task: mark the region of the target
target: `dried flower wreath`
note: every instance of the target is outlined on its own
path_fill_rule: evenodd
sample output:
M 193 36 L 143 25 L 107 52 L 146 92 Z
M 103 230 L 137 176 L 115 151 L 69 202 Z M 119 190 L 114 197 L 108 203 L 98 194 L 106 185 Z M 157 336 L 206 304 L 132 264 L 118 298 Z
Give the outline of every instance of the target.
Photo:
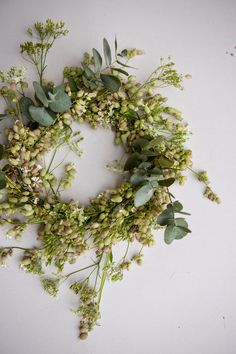
M 0 260 L 2 266 L 6 266 L 9 258 L 15 249 L 23 252 L 20 265 L 24 270 L 38 275 L 45 290 L 52 296 L 56 296 L 59 285 L 73 275 L 79 275 L 78 281 L 69 284 L 71 290 L 80 296 L 80 305 L 75 312 L 80 318 L 80 339 L 86 339 L 100 317 L 100 303 L 104 284 L 107 279 L 114 281 L 121 280 L 124 271 L 129 269 L 132 263 L 142 264 L 143 247 L 154 245 L 153 229 L 164 229 L 164 240 L 168 244 L 175 240 L 181 239 L 190 233 L 182 204 L 174 198 L 169 188 L 175 181 L 182 185 L 186 178 L 183 173 L 190 169 L 205 186 L 204 195 L 212 201 L 219 202 L 219 197 L 211 190 L 206 172 L 196 172 L 192 169 L 191 150 L 184 148 L 189 133 L 180 112 L 167 104 L 167 99 L 158 92 L 164 87 L 173 86 L 181 89 L 183 78 L 188 78 L 177 73 L 170 58 L 166 61 L 162 58 L 160 64 L 143 83 L 138 83 L 134 75 L 129 75 L 127 71 L 132 68 L 128 63 L 131 58 L 143 52 L 136 49 L 118 51 L 117 39 L 114 46 L 115 52 L 113 56 L 107 39 L 103 39 L 103 56 L 94 48 L 91 56 L 86 52 L 80 67 L 65 67 L 63 83 L 58 86 L 44 79 L 47 56 L 56 39 L 68 33 L 63 22 L 55 23 L 49 19 L 44 23 L 39 22 L 27 30 L 32 39 L 20 45 L 21 53 L 24 58 L 35 66 L 39 78 L 38 82 L 33 82 L 34 97 L 30 97 L 27 91 L 28 83 L 24 81 L 25 69 L 21 67 L 11 67 L 6 74 L 0 71 L 1 88 L 0 93 L 6 103 L 6 109 L 0 118 L 9 120 L 9 127 L 5 129 L 6 144 L 0 146 L 0 157 L 3 162 L 0 172 L 0 187 L 3 191 L 0 206 L 0 224 L 9 226 L 7 235 L 19 240 L 27 225 L 36 224 L 38 228 L 36 236 L 37 246 L 30 248 L 16 246 L 8 247 L 0 246 Z M 74 165 L 70 162 L 64 166 L 64 175 L 57 179 L 52 164 L 56 151 L 65 144 L 76 153 L 80 154 L 80 133 L 71 126 L 73 121 L 89 123 L 93 128 L 100 126 L 113 130 L 115 134 L 115 143 L 123 145 L 128 157 L 123 164 L 122 159 L 113 163 L 110 168 L 124 175 L 123 181 L 117 189 L 105 191 L 92 200 L 89 206 L 83 207 L 76 200 L 66 201 L 63 197 L 63 190 L 69 188 L 76 173 Z M 75 263 L 82 254 L 91 250 L 95 251 L 95 260 L 87 266 L 73 271 L 67 274 L 62 273 L 65 263 Z M 119 260 L 113 259 L 112 249 L 121 241 L 126 243 L 125 255 Z M 50 163 L 46 167 L 43 157 L 53 149 L 54 153 Z M 140 243 L 140 251 L 133 254 L 130 248 L 133 242 Z M 48 265 L 55 265 L 57 273 L 48 274 L 47 269 Z

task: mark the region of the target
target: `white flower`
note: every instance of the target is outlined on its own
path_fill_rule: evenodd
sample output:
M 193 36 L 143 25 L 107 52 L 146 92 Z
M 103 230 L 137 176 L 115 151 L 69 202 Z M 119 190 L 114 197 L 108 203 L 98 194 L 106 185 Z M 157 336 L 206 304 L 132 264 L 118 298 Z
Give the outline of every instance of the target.
M 2 82 L 12 84 L 10 83 L 14 83 L 13 82 L 17 84 L 18 83 L 24 79 L 26 72 L 26 71 L 25 67 L 21 66 L 21 67 L 12 66 L 4 76 L 4 73 L 2 72 L 0 72 L 0 78 Z

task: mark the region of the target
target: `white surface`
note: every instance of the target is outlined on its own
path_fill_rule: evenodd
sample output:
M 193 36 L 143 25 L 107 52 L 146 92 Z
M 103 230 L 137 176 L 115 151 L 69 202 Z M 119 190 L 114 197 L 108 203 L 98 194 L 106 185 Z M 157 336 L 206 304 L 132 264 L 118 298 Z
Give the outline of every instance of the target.
M 193 80 L 186 82 L 185 92 L 169 91 L 170 103 L 181 109 L 194 134 L 189 144 L 194 153 L 195 167 L 207 168 L 214 188 L 220 195 L 223 201 L 220 206 L 214 205 L 201 197 L 201 186 L 191 178 L 185 187 L 175 192 L 177 196 L 192 214 L 189 221 L 193 231 L 190 237 L 169 246 L 164 245 L 162 234 L 157 236 L 157 246 L 147 250 L 144 264 L 142 268 L 133 267 L 121 283 L 105 285 L 102 307 L 101 327 L 97 327 L 86 342 L 77 341 L 78 321 L 68 309 L 77 305 L 76 299 L 65 289 L 56 301 L 43 292 L 37 279 L 18 270 L 17 263 L 13 262 L 8 270 L 0 270 L 0 354 L 123 354 L 236 354 L 236 310 L 235 306 L 236 290 L 236 262 L 235 197 L 236 59 L 224 53 L 236 44 L 236 1 L 199 1 L 149 0 L 115 1 L 111 0 L 69 1 L 1 0 L 0 26 L 1 70 L 19 63 L 18 44 L 24 40 L 24 28 L 36 20 L 41 20 L 47 17 L 57 20 L 63 19 L 70 29 L 69 35 L 58 42 L 49 59 L 48 78 L 56 79 L 65 65 L 76 65 L 81 58 L 82 53 L 94 47 L 101 48 L 101 41 L 104 36 L 112 40 L 117 33 L 121 47 L 136 47 L 145 49 L 147 55 L 137 60 L 140 78 L 144 78 L 158 63 L 158 57 L 172 55 L 179 70 L 192 74 Z M 86 155 L 81 165 L 87 167 L 87 175 L 79 175 L 79 183 L 84 185 L 78 198 L 85 202 L 91 196 L 108 186 L 114 185 L 114 176 L 106 172 L 103 166 L 121 153 L 112 144 L 112 137 L 107 133 L 99 132 L 97 136 L 85 129 Z M 99 160 L 97 166 L 93 155 L 94 146 Z M 72 195 L 78 191 L 74 186 Z M 5 242 L 2 233 L 1 244 Z M 91 133 L 95 140 L 89 139 Z

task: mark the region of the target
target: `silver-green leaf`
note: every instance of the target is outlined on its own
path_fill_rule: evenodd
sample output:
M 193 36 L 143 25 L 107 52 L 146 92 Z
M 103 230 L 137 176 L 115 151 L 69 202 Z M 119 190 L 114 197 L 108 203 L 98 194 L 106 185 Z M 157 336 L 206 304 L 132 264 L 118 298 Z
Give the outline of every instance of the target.
M 107 66 L 110 66 L 112 61 L 111 54 L 111 49 L 108 42 L 106 38 L 104 38 L 103 41 L 103 48 L 105 61 Z
M 33 85 L 35 92 L 36 96 L 40 102 L 45 106 L 43 107 L 48 107 L 48 100 L 44 91 L 42 87 L 39 83 L 34 81 L 33 84 Z
M 109 91 L 113 92 L 117 92 L 121 86 L 121 84 L 120 80 L 116 77 L 112 75 L 105 74 L 101 74 L 100 77 L 103 83 L 104 87 L 108 89 Z
M 29 112 L 31 116 L 32 120 L 36 121 L 38 123 L 42 126 L 49 126 L 53 124 L 54 122 L 53 118 L 51 117 L 44 107 L 38 107 L 31 105 L 33 106 L 29 106 Z
M 94 48 L 93 47 L 93 52 L 94 64 L 96 72 L 100 72 L 102 65 L 102 58 L 99 52 Z
M 154 189 L 150 184 L 146 184 L 143 186 L 135 193 L 134 202 L 135 207 L 139 207 L 143 205 L 149 201 L 152 197 L 154 193 Z
M 50 95 L 49 108 L 54 112 L 58 113 L 62 113 L 68 111 L 71 105 L 71 100 L 69 96 L 63 91 L 58 91 L 55 95 L 51 94 Z

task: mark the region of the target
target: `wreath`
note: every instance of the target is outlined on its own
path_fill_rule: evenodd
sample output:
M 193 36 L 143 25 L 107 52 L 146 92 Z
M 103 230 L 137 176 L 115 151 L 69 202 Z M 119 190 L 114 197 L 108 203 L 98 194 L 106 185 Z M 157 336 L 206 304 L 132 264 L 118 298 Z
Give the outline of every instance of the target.
M 79 296 L 79 307 L 73 311 L 80 317 L 79 338 L 85 340 L 100 318 L 100 304 L 105 280 L 117 281 L 123 279 L 123 273 L 135 263 L 142 265 L 143 248 L 154 244 L 153 230 L 164 229 L 164 241 L 169 244 L 186 236 L 191 232 L 185 218 L 186 214 L 181 203 L 171 194 L 170 187 L 175 183 L 183 184 L 186 178 L 185 173 L 189 170 L 205 185 L 204 194 L 208 199 L 218 203 L 220 198 L 212 191 L 205 171 L 196 172 L 192 168 L 192 152 L 184 146 L 189 132 L 180 112 L 167 104 L 167 99 L 159 93 L 161 88 L 172 86 L 182 89 L 183 79 L 191 76 L 178 74 L 170 58 L 160 60 L 160 64 L 144 82 L 140 83 L 129 71 L 134 69 L 130 64 L 131 58 L 144 53 L 137 49 L 125 49 L 119 52 L 116 38 L 114 45 L 114 55 L 107 40 L 103 38 L 103 56 L 94 48 L 91 55 L 85 53 L 81 66 L 65 67 L 62 84 L 56 85 L 44 78 L 48 53 L 57 39 L 68 33 L 63 22 L 55 23 L 48 18 L 45 23 L 37 22 L 26 31 L 32 39 L 20 45 L 22 56 L 36 67 L 38 81 L 33 82 L 34 98 L 28 90 L 28 84 L 24 79 L 25 67 L 11 67 L 7 73 L 0 72 L 1 86 L 0 93 L 6 104 L 6 110 L 0 117 L 8 120 L 8 126 L 4 131 L 6 143 L 0 146 L 2 165 L 0 172 L 1 201 L 0 206 L 0 224 L 8 226 L 7 236 L 20 242 L 22 234 L 30 224 L 36 225 L 35 247 L 29 248 L 16 245 L 0 248 L 0 264 L 5 267 L 14 250 L 22 252 L 20 267 L 27 272 L 37 274 L 45 290 L 52 296 L 56 296 L 60 284 L 66 281 L 73 292 Z M 115 133 L 115 144 L 122 144 L 126 153 L 122 158 L 113 162 L 109 168 L 123 175 L 123 182 L 114 190 L 106 190 L 93 199 L 86 208 L 74 200 L 66 201 L 62 192 L 69 187 L 76 176 L 75 166 L 71 163 L 65 164 L 63 175 L 57 178 L 52 167 L 55 155 L 60 147 L 66 145 L 77 154 L 81 155 L 80 142 L 82 138 L 78 129 L 72 129 L 72 122 L 88 122 L 92 128 L 103 127 Z M 73 264 L 86 252 L 94 252 L 93 260 L 88 265 L 65 274 L 63 270 L 65 263 Z M 113 259 L 113 248 L 121 243 L 125 244 L 125 252 L 121 259 Z M 44 158 L 50 151 L 54 152 L 50 164 L 45 164 Z M 138 252 L 131 251 L 133 244 L 140 245 Z M 55 265 L 55 272 L 49 273 L 47 266 Z M 70 282 L 72 274 L 77 281 Z

